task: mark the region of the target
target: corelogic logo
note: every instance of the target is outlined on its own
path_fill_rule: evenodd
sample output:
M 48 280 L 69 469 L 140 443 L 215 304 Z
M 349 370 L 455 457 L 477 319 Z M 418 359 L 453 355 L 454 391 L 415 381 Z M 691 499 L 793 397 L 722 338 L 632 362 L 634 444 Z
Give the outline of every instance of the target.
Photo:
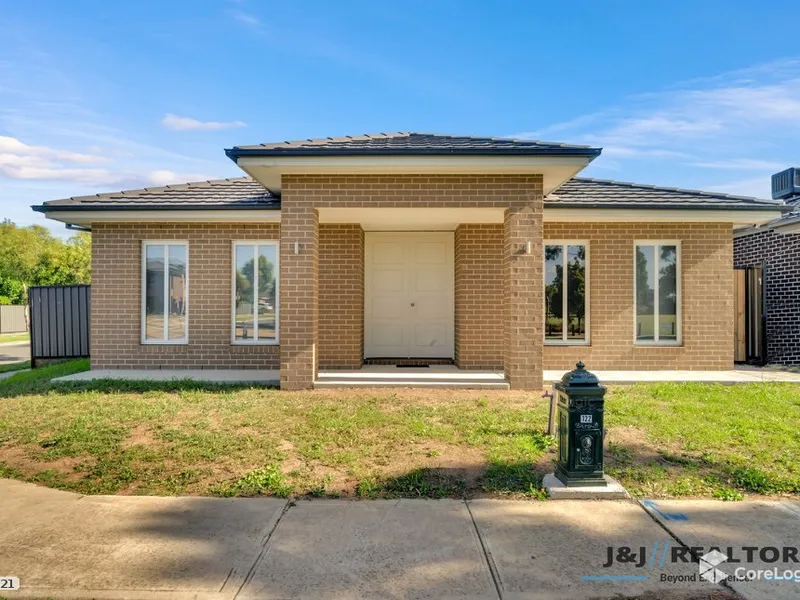
M 709 582 L 717 584 L 728 578 L 727 574 L 716 567 L 728 560 L 728 556 L 717 550 L 713 550 L 699 557 L 699 574 L 702 579 Z

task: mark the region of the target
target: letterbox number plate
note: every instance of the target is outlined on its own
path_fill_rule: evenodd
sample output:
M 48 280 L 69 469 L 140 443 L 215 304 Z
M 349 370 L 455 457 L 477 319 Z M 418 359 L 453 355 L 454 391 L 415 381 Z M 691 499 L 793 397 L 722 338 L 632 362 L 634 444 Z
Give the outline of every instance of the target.
M 580 421 L 582 424 L 591 423 L 593 422 L 592 415 L 590 414 L 581 414 L 580 417 Z

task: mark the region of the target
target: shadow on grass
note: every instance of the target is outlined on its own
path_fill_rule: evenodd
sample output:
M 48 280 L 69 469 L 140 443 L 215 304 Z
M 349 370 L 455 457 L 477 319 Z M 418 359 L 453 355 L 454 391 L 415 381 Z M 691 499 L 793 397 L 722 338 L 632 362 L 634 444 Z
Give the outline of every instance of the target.
M 784 475 L 774 473 L 743 459 L 725 459 L 706 454 L 698 455 L 685 452 L 676 453 L 641 444 L 613 444 L 606 445 L 605 460 L 605 469 L 608 474 L 616 478 L 636 497 L 660 498 L 707 497 L 723 500 L 743 500 L 746 494 L 770 495 L 800 495 L 800 477 L 788 473 Z
M 142 393 L 155 391 L 170 392 L 193 391 L 216 393 L 225 392 L 234 392 L 252 389 L 278 389 L 277 386 L 265 385 L 254 382 L 250 383 L 221 383 L 198 381 L 190 379 L 177 379 L 166 381 L 153 381 L 106 379 L 99 379 L 90 381 L 60 382 L 53 383 L 51 387 L 56 390 L 76 393 L 85 392 L 120 393 Z
M 542 485 L 542 478 L 547 469 L 546 464 L 527 462 L 505 462 L 491 461 L 485 464 L 477 465 L 467 468 L 418 468 L 403 474 L 390 477 L 370 477 L 362 479 L 357 486 L 355 496 L 364 499 L 387 498 L 473 498 L 485 496 L 505 496 L 517 498 L 523 497 L 540 500 L 546 498 Z
M 52 379 L 89 370 L 89 359 L 79 359 L 66 361 L 49 365 L 14 375 L 0 381 L 0 397 L 13 397 L 44 394 L 53 391 L 65 393 L 97 392 L 104 393 L 142 393 L 156 391 L 170 392 L 199 391 L 215 393 L 224 392 L 233 392 L 251 389 L 276 389 L 275 386 L 266 386 L 254 382 L 228 383 L 205 382 L 188 379 L 178 379 L 166 381 L 156 381 L 101 379 L 89 381 L 54 382 Z

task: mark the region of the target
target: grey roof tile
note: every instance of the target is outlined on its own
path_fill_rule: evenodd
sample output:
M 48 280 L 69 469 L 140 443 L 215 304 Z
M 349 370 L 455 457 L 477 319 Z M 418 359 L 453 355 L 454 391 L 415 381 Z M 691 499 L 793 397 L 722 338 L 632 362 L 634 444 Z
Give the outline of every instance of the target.
M 81 207 L 85 209 L 116 208 L 171 208 L 254 208 L 279 209 L 280 201 L 258 182 L 249 177 L 235 178 L 173 185 L 75 197 L 47 202 L 43 205 L 45 210 Z
M 678 208 L 682 207 L 703 208 L 748 208 L 773 209 L 783 207 L 783 203 L 779 201 L 709 192 L 588 178 L 577 177 L 568 181 L 551 193 L 545 200 L 545 207 L 556 207 L 661 208 Z
M 225 151 L 232 158 L 248 154 L 271 155 L 324 155 L 373 154 L 435 154 L 439 155 L 478 154 L 518 154 L 575 153 L 579 154 L 596 155 L 600 153 L 600 149 L 592 147 L 523 139 L 464 136 L 411 132 L 394 132 L 355 136 L 333 137 L 238 146 Z

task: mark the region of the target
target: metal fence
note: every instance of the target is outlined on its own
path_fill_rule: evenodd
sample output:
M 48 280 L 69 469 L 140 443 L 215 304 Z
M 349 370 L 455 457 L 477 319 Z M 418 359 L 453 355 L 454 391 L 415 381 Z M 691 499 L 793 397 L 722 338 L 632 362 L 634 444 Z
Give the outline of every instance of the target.
M 37 359 L 46 359 L 88 357 L 90 353 L 90 332 L 91 294 L 89 285 L 73 285 L 71 286 L 52 286 L 30 287 L 29 294 L 31 340 L 31 356 L 32 366 L 36 365 Z
M 26 306 L 10 305 L 0 305 L 0 334 L 9 333 L 22 333 L 27 331 L 26 312 Z

